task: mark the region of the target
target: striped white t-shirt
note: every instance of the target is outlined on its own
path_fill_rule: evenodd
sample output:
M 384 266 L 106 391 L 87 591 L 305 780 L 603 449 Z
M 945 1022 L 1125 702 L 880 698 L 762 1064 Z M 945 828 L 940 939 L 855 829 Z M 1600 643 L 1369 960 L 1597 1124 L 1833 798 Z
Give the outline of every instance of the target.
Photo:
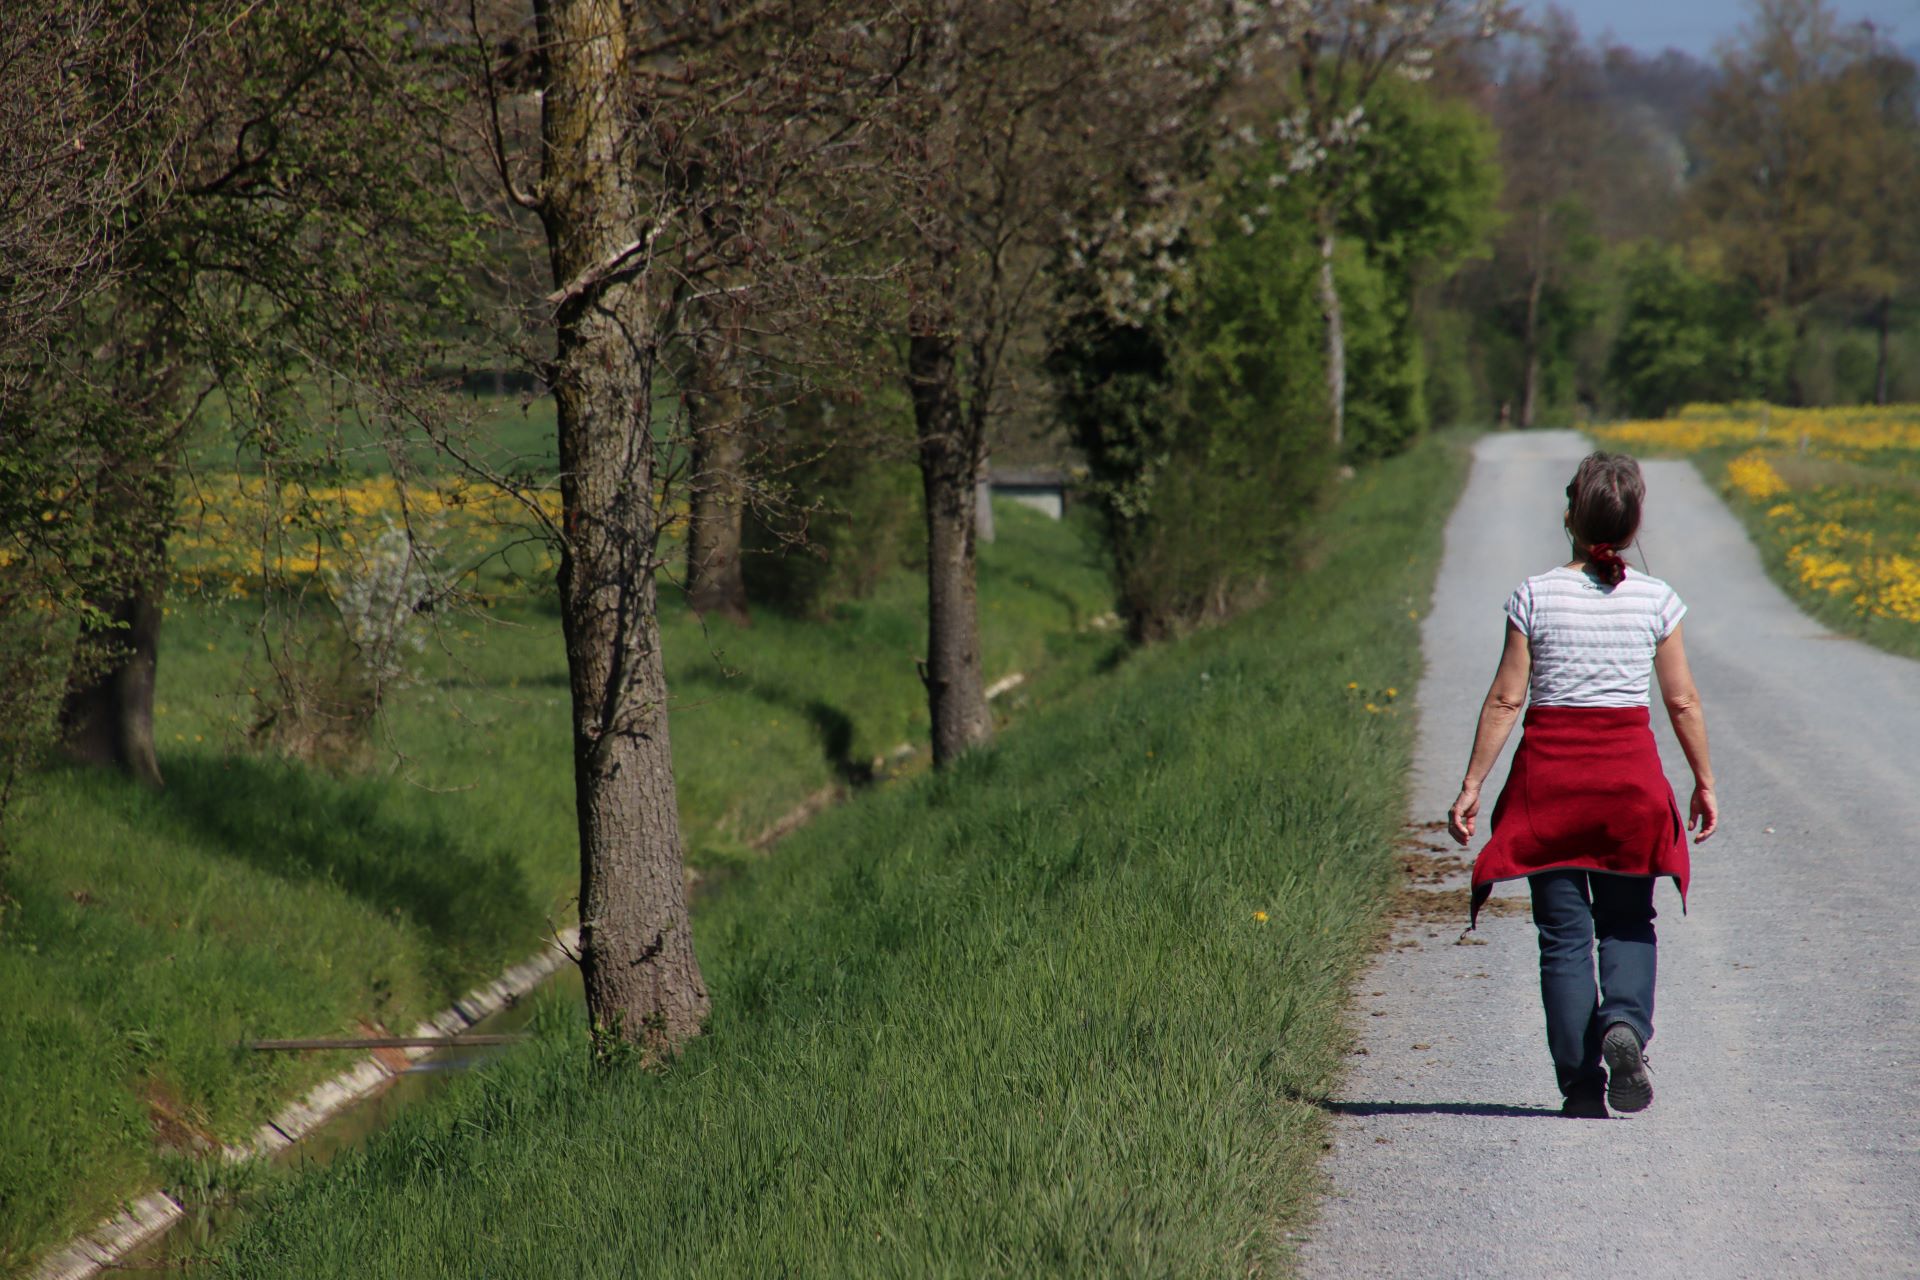
M 1529 640 L 1531 653 L 1530 698 L 1534 705 L 1617 707 L 1649 705 L 1653 656 L 1658 642 L 1670 634 L 1687 610 L 1668 583 L 1628 568 L 1622 582 L 1610 588 L 1582 570 L 1558 567 L 1525 580 L 1507 601 L 1506 615 Z

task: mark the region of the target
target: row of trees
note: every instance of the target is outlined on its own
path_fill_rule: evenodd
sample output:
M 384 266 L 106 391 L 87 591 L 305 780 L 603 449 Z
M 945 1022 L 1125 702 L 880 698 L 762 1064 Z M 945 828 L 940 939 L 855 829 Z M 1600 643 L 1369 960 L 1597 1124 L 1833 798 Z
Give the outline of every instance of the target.
M 339 473 L 345 418 L 401 481 L 428 483 L 421 452 L 522 498 L 528 525 L 553 544 L 570 673 L 587 1005 L 600 1040 L 666 1053 L 703 1024 L 708 1004 L 687 925 L 657 613 L 669 528 L 685 497 L 687 588 L 709 613 L 744 617 L 742 527 L 815 500 L 790 479 L 809 450 L 875 450 L 896 437 L 861 407 L 896 397 L 908 410 L 924 520 L 930 620 L 923 664 L 936 763 L 946 764 L 990 735 L 975 610 L 975 488 L 996 423 L 1034 390 L 1020 378 L 1045 353 L 1119 545 L 1140 632 L 1203 616 L 1259 579 L 1261 560 L 1221 561 L 1188 517 L 1229 505 L 1268 516 L 1222 545 L 1264 547 L 1337 458 L 1393 449 L 1405 427 L 1416 357 L 1415 293 L 1469 250 L 1491 197 L 1490 145 L 1471 120 L 1410 85 L 1506 20 L 1492 0 L 1177 3 L 1128 0 L 814 0 L 802 5 L 388 0 L 341 13 L 299 4 L 59 1 L 7 30 L 0 100 L 34 106 L 7 120 L 13 203 L 0 208 L 6 551 L 0 585 L 10 716 L 8 778 L 56 727 L 71 753 L 160 784 L 150 722 L 170 534 L 199 429 L 281 492 Z M 552 394 L 558 418 L 558 519 L 542 499 L 553 478 L 489 450 L 438 371 L 515 358 Z M 295 498 L 261 536 L 327 536 L 324 519 Z M 428 611 L 457 595 L 457 579 L 402 573 Z M 279 583 L 281 616 L 298 614 L 314 583 Z
M 890 0 L 652 4 L 601 0 L 388 0 L 339 13 L 293 3 L 60 0 L 0 35 L 0 418 L 0 663 L 5 785 L 46 741 L 159 786 L 151 706 L 177 501 L 208 436 L 279 496 L 262 541 L 333 536 L 302 487 L 338 474 L 349 446 L 372 449 L 406 486 L 450 468 L 520 498 L 528 530 L 552 544 L 569 661 L 588 1009 L 602 1040 L 670 1052 L 708 1013 L 686 917 L 657 612 L 663 573 L 706 615 L 747 621 L 752 545 L 804 541 L 826 507 L 857 507 L 877 456 L 914 470 L 930 616 L 923 664 L 935 761 L 943 767 L 990 736 L 975 599 L 975 487 L 1006 424 L 1043 403 L 1088 468 L 1134 633 L 1146 640 L 1232 611 L 1261 590 L 1296 519 L 1338 464 L 1396 452 L 1429 421 L 1508 404 L 1522 426 L 1578 399 L 1652 412 L 1693 397 L 1814 394 L 1793 354 L 1835 310 L 1872 315 L 1884 398 L 1899 307 L 1920 268 L 1903 233 L 1920 198 L 1914 67 L 1813 0 L 1763 0 L 1719 68 L 1589 49 L 1562 15 L 1524 32 L 1496 0 L 1218 0 Z M 494 449 L 443 373 L 515 363 L 556 405 L 558 472 Z M 394 535 L 400 615 L 458 603 L 460 575 L 414 571 L 423 551 L 409 526 Z M 294 577 L 272 585 L 259 641 L 277 659 L 325 584 Z

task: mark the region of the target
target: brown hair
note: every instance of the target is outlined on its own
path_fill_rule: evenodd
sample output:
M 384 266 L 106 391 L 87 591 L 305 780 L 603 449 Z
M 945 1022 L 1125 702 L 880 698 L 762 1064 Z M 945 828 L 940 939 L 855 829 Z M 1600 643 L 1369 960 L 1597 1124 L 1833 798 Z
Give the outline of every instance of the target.
M 1568 527 L 1578 550 L 1585 552 L 1597 576 L 1610 585 L 1617 585 L 1624 577 L 1626 565 L 1618 553 L 1633 542 L 1638 532 L 1646 488 L 1638 462 L 1629 455 L 1594 452 L 1583 459 L 1568 487 Z

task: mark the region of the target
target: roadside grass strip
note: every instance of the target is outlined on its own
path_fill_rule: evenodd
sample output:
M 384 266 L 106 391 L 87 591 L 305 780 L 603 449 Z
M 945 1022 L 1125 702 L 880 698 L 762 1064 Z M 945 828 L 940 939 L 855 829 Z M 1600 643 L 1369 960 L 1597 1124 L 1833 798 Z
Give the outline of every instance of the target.
M 1229 627 L 1143 652 L 1043 709 L 949 772 L 869 794 L 809 825 L 695 916 L 699 950 L 715 1001 L 712 1029 L 666 1069 L 592 1065 L 577 1010 L 551 1008 L 536 1042 L 512 1051 L 335 1163 L 270 1187 L 222 1260 L 239 1276 L 1239 1276 L 1284 1263 L 1310 1205 L 1343 1043 L 1341 1006 L 1390 894 L 1414 726 L 1402 707 L 1420 669 L 1419 626 L 1466 454 L 1456 441 L 1436 440 L 1357 477 L 1315 526 L 1307 564 L 1266 606 Z
M 358 1060 L 352 1053 L 260 1054 L 236 1049 L 245 1039 L 397 1032 L 537 949 L 550 929 L 572 923 L 578 871 L 564 651 L 548 588 L 502 582 L 487 614 L 447 618 L 386 710 L 367 770 L 341 777 L 247 749 L 243 730 L 258 710 L 247 688 L 268 685 L 257 656 L 256 602 L 186 590 L 173 599 L 162 639 L 156 735 L 168 789 L 153 795 L 116 778 L 59 769 L 31 781 L 9 830 L 11 849 L 0 869 L 0 1273 L 10 1274 L 144 1192 L 205 1176 L 186 1155 L 242 1140 L 292 1099 Z M 759 613 L 751 629 L 705 625 L 662 591 L 682 818 L 691 864 L 711 876 L 760 861 L 755 839 L 824 788 L 847 789 L 870 758 L 927 739 L 924 696 L 912 659 L 924 650 L 924 585 L 904 568 L 826 621 Z M 998 705 L 1042 706 L 1111 658 L 1118 637 L 1088 625 L 1112 606 L 1108 574 L 1086 528 L 1013 507 L 999 511 L 999 541 L 982 549 L 981 605 L 988 674 L 1030 677 Z
M 1606 447 L 1690 457 L 1745 524 L 1770 574 L 1812 617 L 1894 653 L 1920 658 L 1920 405 L 1822 410 L 1788 410 L 1760 404 L 1691 406 L 1674 418 L 1595 429 L 1592 433 Z

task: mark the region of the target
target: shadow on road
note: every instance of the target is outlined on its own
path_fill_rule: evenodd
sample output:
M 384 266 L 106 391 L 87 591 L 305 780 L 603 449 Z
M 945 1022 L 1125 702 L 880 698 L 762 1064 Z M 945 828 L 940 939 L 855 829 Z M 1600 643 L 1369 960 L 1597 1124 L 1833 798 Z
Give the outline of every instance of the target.
M 1497 1103 L 1453 1102 L 1418 1103 L 1345 1101 L 1329 1100 L 1320 1104 L 1328 1113 L 1351 1116 L 1406 1115 L 1455 1115 L 1506 1118 L 1561 1117 L 1558 1108 L 1531 1107 Z

